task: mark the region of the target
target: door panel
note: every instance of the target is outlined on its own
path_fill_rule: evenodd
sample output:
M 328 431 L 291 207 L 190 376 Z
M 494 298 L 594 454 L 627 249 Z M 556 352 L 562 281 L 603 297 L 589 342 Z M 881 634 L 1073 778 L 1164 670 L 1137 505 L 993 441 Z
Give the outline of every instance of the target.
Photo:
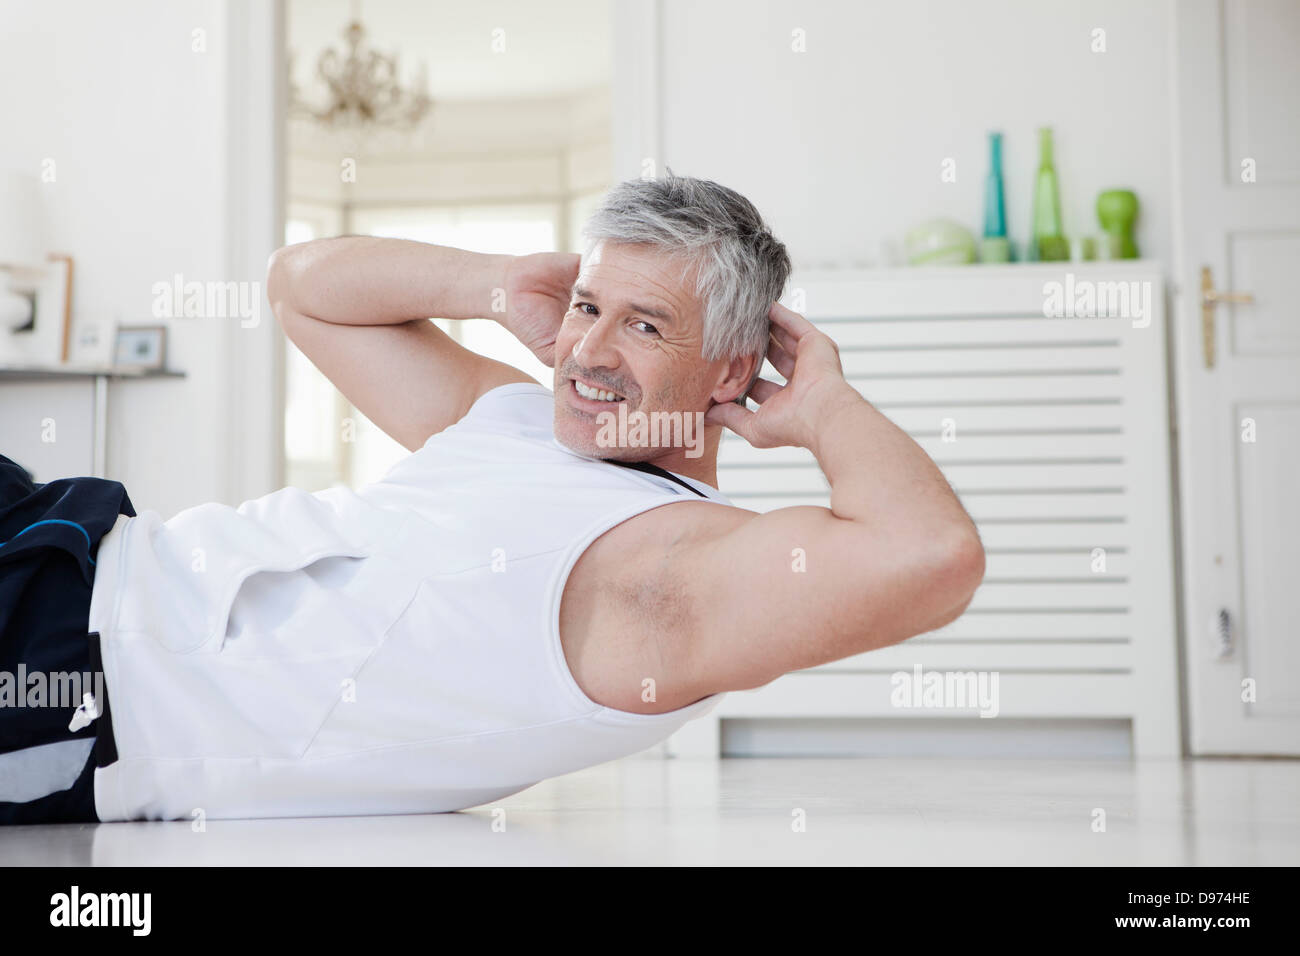
M 1238 406 L 1237 421 L 1250 419 L 1257 429 L 1256 442 L 1238 442 L 1238 469 L 1241 511 L 1241 540 L 1248 545 L 1242 551 L 1242 607 L 1240 616 L 1243 632 L 1253 637 L 1244 647 L 1245 673 L 1256 678 L 1256 700 L 1246 712 L 1246 717 L 1300 718 L 1300 641 L 1294 640 L 1300 618 L 1300 588 L 1296 587 L 1295 570 L 1300 567 L 1300 506 L 1296 476 L 1300 474 L 1300 426 L 1300 402 L 1274 405 L 1250 404 Z M 1289 435 L 1293 440 L 1277 440 Z
M 1296 107 L 1294 92 L 1300 89 L 1300 59 L 1297 55 L 1295 20 L 1298 8 L 1294 0 L 1231 0 L 1222 5 L 1224 71 L 1227 100 L 1225 107 L 1228 186 L 1244 185 L 1234 173 L 1244 158 L 1256 160 L 1256 183 L 1270 185 L 1300 183 L 1300 111 Z M 1277 91 L 1291 91 L 1292 96 L 1276 96 Z
M 1263 356 L 1300 352 L 1300 322 L 1295 304 L 1295 268 L 1300 262 L 1300 232 L 1270 234 L 1237 234 L 1229 237 L 1229 278 L 1233 288 L 1249 290 L 1255 301 L 1249 305 L 1227 305 L 1223 314 L 1231 329 L 1232 353 L 1239 356 Z

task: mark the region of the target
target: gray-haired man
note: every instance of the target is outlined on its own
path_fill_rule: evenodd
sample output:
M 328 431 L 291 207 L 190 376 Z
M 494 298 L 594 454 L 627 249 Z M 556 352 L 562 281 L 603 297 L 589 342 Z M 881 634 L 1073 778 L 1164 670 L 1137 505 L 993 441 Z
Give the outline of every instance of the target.
M 777 301 L 790 275 L 789 257 L 748 200 L 713 182 L 672 176 L 617 185 L 587 224 L 585 254 L 488 255 L 400 240 L 348 236 L 282 248 L 270 260 L 268 295 L 285 333 L 364 414 L 413 453 L 375 484 L 312 494 L 289 488 L 233 509 L 205 505 L 162 523 L 152 512 L 120 517 L 103 542 L 88 624 L 100 634 L 118 759 L 94 773 L 98 819 L 307 815 L 439 811 L 481 805 L 551 777 L 646 748 L 712 707 L 728 691 L 759 687 L 782 675 L 881 647 L 942 626 L 962 613 L 983 576 L 983 551 L 974 527 L 937 467 L 918 446 L 845 382 L 834 342 Z M 761 514 L 733 506 L 717 489 L 716 456 L 724 427 L 760 448 L 795 445 L 812 451 L 831 487 L 831 507 L 792 507 Z M 427 317 L 498 320 L 555 371 L 550 391 L 518 370 L 464 349 Z M 755 379 L 766 355 L 786 383 Z M 195 548 L 207 555 L 203 572 L 192 570 Z

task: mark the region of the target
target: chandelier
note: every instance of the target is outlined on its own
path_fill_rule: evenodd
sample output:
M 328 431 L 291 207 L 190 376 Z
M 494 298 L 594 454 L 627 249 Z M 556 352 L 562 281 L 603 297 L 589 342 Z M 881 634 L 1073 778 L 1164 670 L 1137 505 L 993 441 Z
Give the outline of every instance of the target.
M 354 18 L 344 31 L 347 49 L 345 54 L 332 47 L 321 53 L 317 60 L 316 73 L 329 92 L 328 101 L 323 105 L 313 105 L 303 97 L 292 79 L 292 58 L 290 62 L 290 110 L 294 115 L 309 117 L 328 127 L 353 129 L 381 127 L 411 129 L 428 113 L 433 103 L 427 93 L 427 78 L 424 64 L 420 65 L 415 86 L 404 88 L 398 80 L 399 73 L 396 55 L 385 55 L 369 48 L 365 41 L 365 30 L 359 19 Z

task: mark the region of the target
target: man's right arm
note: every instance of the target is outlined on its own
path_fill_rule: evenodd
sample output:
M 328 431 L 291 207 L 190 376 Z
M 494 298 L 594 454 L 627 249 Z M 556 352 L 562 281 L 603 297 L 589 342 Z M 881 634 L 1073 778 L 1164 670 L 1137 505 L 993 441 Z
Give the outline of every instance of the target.
M 319 240 L 285 247 L 272 254 L 268 270 L 268 299 L 287 336 L 355 406 L 385 432 L 413 452 L 431 435 L 458 421 L 482 393 L 505 383 L 535 381 L 522 371 L 464 349 L 430 321 L 430 317 L 453 319 L 490 318 L 504 321 L 505 296 L 515 256 L 484 254 L 405 240 L 358 236 Z

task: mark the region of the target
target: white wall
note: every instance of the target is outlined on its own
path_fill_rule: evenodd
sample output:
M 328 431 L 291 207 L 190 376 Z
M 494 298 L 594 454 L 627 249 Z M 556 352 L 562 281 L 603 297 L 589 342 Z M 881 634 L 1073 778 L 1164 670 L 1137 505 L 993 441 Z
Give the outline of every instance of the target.
M 978 235 L 982 229 L 988 129 L 1003 130 L 1007 222 L 1014 242 L 1028 237 L 1039 125 L 1053 126 L 1066 234 L 1096 233 L 1095 195 L 1107 187 L 1133 188 L 1142 205 L 1137 239 L 1144 258 L 1170 260 L 1171 159 L 1167 45 L 1171 18 L 1167 0 L 831 0 L 810 4 L 785 0 L 655 0 L 649 3 L 615 0 L 615 160 L 618 179 L 638 176 L 645 156 L 680 173 L 718 180 L 754 200 L 801 266 L 870 264 L 881 238 L 900 240 L 905 230 L 929 217 L 955 217 Z M 641 63 L 657 63 L 658 82 L 644 89 Z M 941 162 L 956 159 L 956 183 L 940 182 Z M 1095 28 L 1105 29 L 1106 53 L 1090 52 Z M 646 49 L 658 6 L 660 50 Z M 791 52 L 795 29 L 806 31 L 806 53 Z M 659 123 L 639 107 L 658 98 Z
M 0 165 L 40 176 L 45 160 L 54 160 L 55 180 L 42 186 L 51 245 L 75 259 L 74 322 L 116 320 L 126 324 L 167 323 L 169 365 L 187 373 L 187 378 L 110 385 L 108 476 L 123 481 L 137 508 L 170 513 L 212 499 L 234 503 L 273 485 L 273 463 L 266 454 L 266 424 L 245 415 L 250 405 L 267 417 L 270 388 L 257 357 L 267 350 L 270 317 L 262 290 L 263 327 L 240 338 L 231 331 L 239 319 L 154 319 L 152 286 L 180 272 L 187 280 L 263 282 L 268 245 L 248 240 L 247 230 L 260 228 L 240 212 L 245 201 L 273 190 L 272 141 L 249 141 L 241 127 L 250 112 L 240 98 L 252 95 L 266 101 L 271 91 L 245 88 L 270 71 L 263 51 L 252 49 L 250 34 L 272 43 L 276 4 L 223 3 L 216 0 L 140 0 L 127 4 L 106 4 L 89 0 L 0 1 L 0 64 L 5 92 L 0 99 Z M 194 52 L 195 30 L 202 30 L 207 52 Z M 231 453 L 236 438 L 245 451 Z M 231 155 L 244 157 L 237 171 Z M 238 377 L 252 369 L 253 382 Z

